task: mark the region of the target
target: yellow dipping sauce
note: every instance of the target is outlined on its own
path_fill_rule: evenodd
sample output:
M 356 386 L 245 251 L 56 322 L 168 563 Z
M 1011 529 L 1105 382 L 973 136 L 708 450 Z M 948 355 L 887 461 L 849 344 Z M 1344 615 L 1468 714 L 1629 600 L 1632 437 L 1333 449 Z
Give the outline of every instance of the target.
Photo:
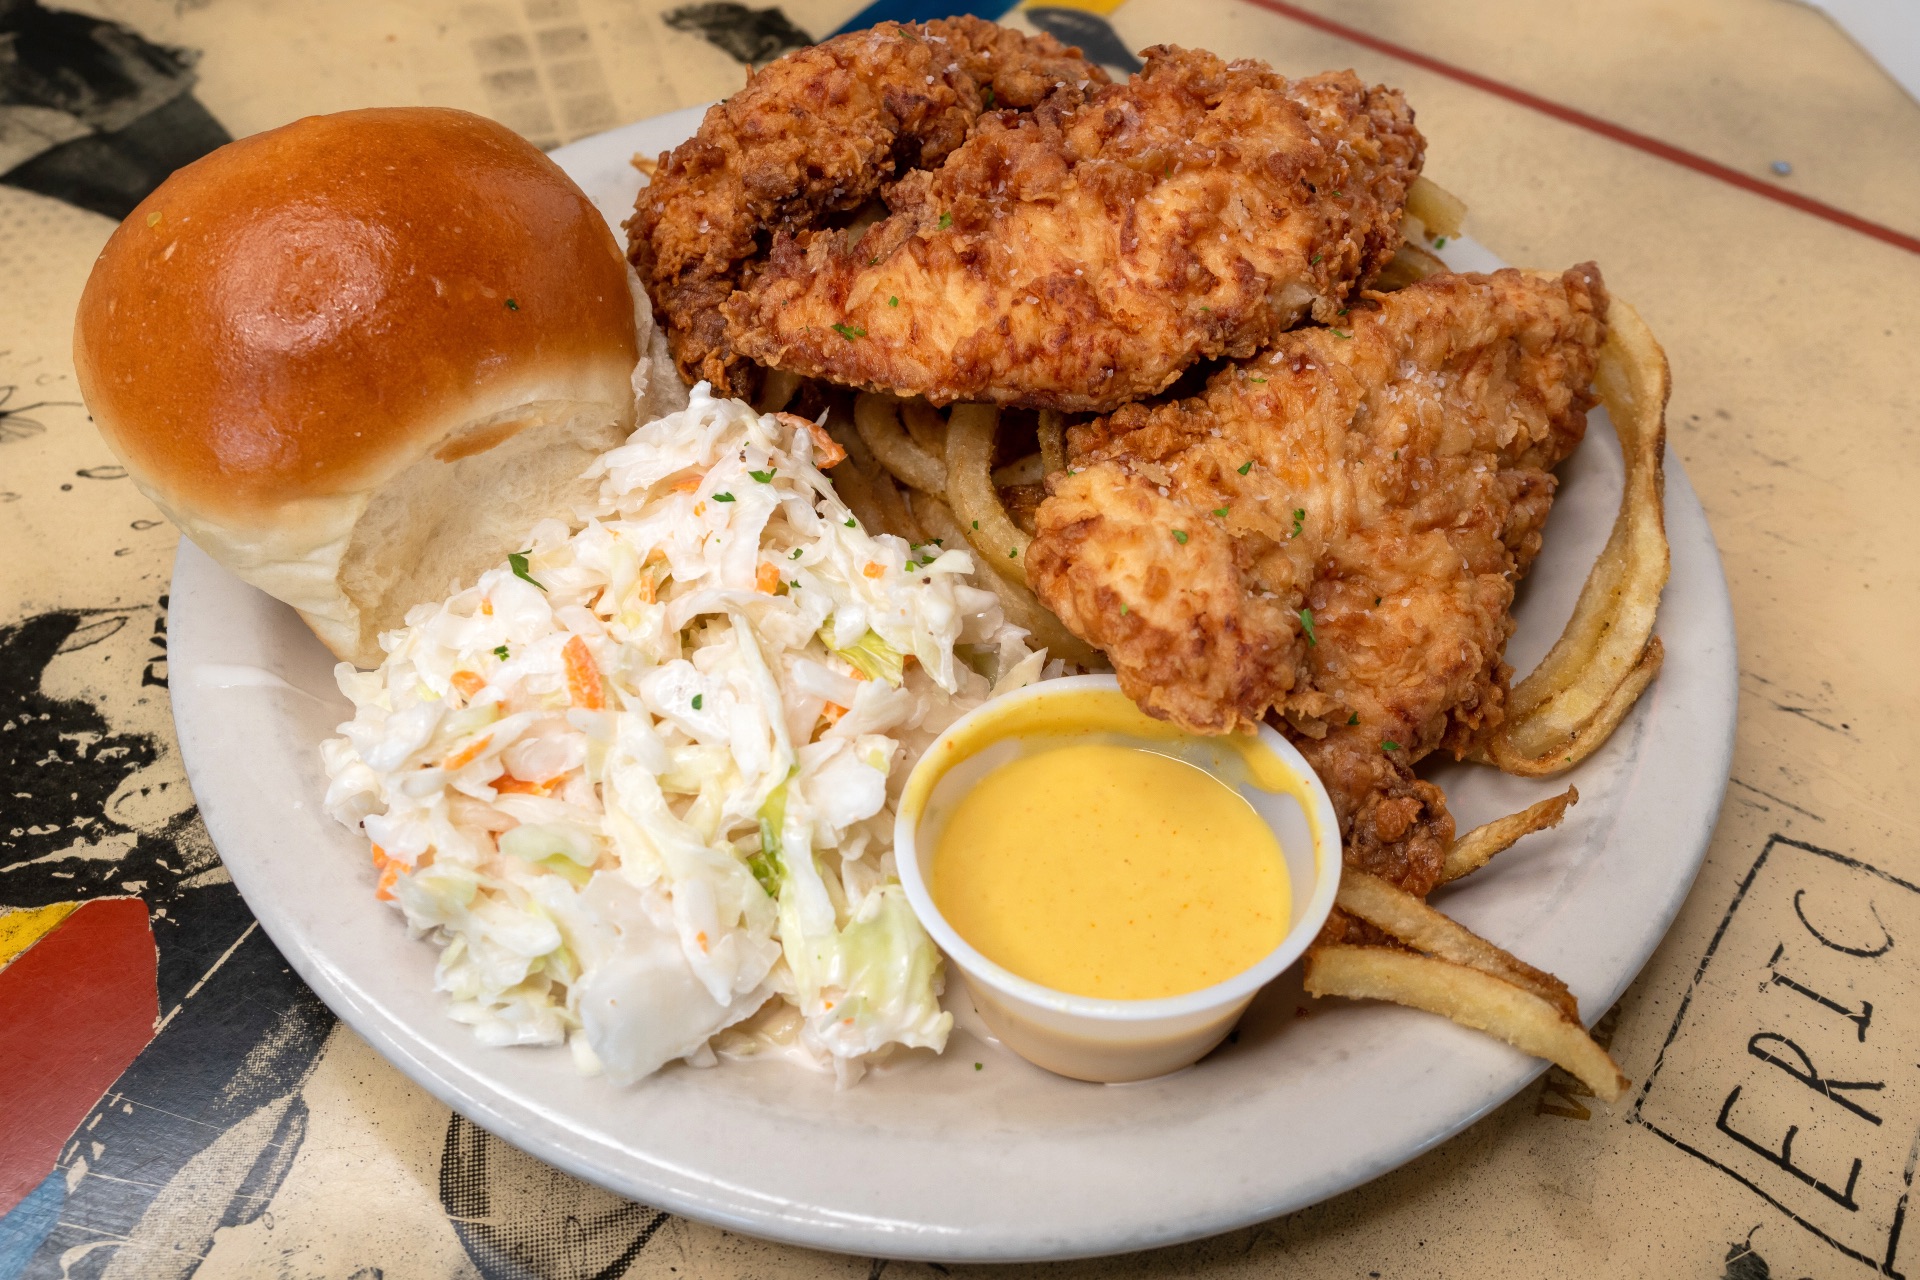
M 931 891 L 941 912 L 961 936 L 991 960 L 1022 977 L 1059 991 L 1100 998 L 1147 999 L 1182 994 L 1213 985 L 1252 966 L 1282 942 L 1290 923 L 1290 885 L 1282 850 L 1270 828 L 1239 793 L 1208 771 L 1145 746 L 1108 740 L 1040 746 L 991 770 L 959 800 L 938 840 L 932 862 Z

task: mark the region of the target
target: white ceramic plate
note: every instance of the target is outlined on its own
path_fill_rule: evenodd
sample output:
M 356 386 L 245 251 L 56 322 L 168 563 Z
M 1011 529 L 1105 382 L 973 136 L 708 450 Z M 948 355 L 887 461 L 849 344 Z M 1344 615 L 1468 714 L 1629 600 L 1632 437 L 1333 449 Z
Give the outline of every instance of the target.
M 183 758 L 203 815 L 234 879 L 275 943 L 323 999 L 402 1071 L 479 1125 L 564 1169 L 643 1202 L 759 1236 L 852 1253 L 938 1260 L 1041 1259 L 1133 1250 L 1208 1235 L 1302 1207 L 1380 1175 L 1475 1121 L 1537 1076 L 1543 1064 L 1438 1018 L 1396 1008 L 1337 1003 L 1296 1019 L 1297 980 L 1282 979 L 1256 1003 L 1235 1042 L 1189 1071 L 1148 1083 L 1106 1088 L 1049 1076 L 996 1047 L 966 1008 L 944 1057 L 918 1056 L 848 1089 L 778 1062 L 700 1070 L 675 1066 L 631 1089 L 577 1076 L 564 1050 L 488 1049 L 448 1018 L 432 987 L 435 948 L 409 939 L 399 915 L 377 903 L 365 842 L 324 816 L 318 744 L 351 709 L 333 688 L 331 659 L 290 610 L 239 582 L 183 541 L 175 571 L 169 631 L 173 702 Z M 1711 534 L 1679 462 L 1669 456 L 1666 475 L 1673 572 L 1661 613 L 1666 669 L 1608 746 L 1572 773 L 1583 800 L 1560 829 L 1534 838 L 1442 898 L 1450 914 L 1567 981 L 1590 1018 L 1619 997 L 1667 929 L 1701 863 L 1728 773 L 1735 714 L 1735 650 L 1729 599 Z M 1586 442 L 1566 467 L 1540 559 L 1522 593 L 1510 660 L 1526 671 L 1556 635 L 1615 512 L 1622 467 L 1611 428 L 1597 411 Z M 622 128 L 555 153 L 617 225 L 639 184 L 628 158 L 669 148 L 698 124 L 691 110 Z M 1512 811 L 1565 785 L 1521 781 L 1484 769 L 1451 765 L 1436 774 L 1464 826 Z M 1445 255 L 1463 269 L 1499 265 L 1484 248 L 1456 240 Z

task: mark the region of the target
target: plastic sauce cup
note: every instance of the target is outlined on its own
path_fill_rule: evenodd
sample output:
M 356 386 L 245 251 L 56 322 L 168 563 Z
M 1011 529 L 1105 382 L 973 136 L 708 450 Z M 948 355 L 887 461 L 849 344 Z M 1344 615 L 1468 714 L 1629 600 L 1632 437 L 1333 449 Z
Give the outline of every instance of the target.
M 964 979 L 977 1011 L 1003 1043 L 1036 1065 L 1065 1076 L 1097 1082 L 1133 1081 L 1166 1074 L 1198 1061 L 1226 1036 L 1258 991 L 1300 958 L 1328 917 L 1338 888 L 1341 853 L 1337 821 L 1325 787 L 1298 751 L 1273 729 L 1262 724 L 1257 743 L 1296 779 L 1305 798 L 1248 785 L 1236 787 L 1277 835 L 1290 878 L 1291 920 L 1282 942 L 1252 966 L 1219 983 L 1180 995 L 1149 999 L 1106 999 L 1058 991 L 1014 974 L 985 956 L 958 934 L 936 905 L 929 887 L 934 853 L 954 786 L 969 786 L 989 770 L 964 766 L 1013 738 L 988 735 L 976 751 L 964 752 L 955 744 L 975 737 L 976 729 L 1033 700 L 1082 697 L 1092 691 L 1119 691 L 1115 676 L 1089 674 L 1041 682 L 997 698 L 961 718 L 936 740 L 910 773 L 896 820 L 894 851 L 902 883 L 919 920 Z M 1184 741 L 1203 744 L 1211 740 L 1194 736 Z

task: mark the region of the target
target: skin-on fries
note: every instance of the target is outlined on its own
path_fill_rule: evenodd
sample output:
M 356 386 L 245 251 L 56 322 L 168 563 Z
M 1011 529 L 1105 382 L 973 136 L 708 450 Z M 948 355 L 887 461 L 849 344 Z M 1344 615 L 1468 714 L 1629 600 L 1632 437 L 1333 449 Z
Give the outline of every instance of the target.
M 944 494 L 947 489 L 947 462 L 922 447 L 902 424 L 900 400 L 878 393 L 862 393 L 855 401 L 855 424 L 860 437 L 872 454 L 891 475 L 912 488 L 935 495 Z
M 1372 874 L 1350 867 L 1343 870 L 1336 905 L 1418 951 L 1486 973 L 1523 988 L 1551 1004 L 1563 1017 L 1578 1018 L 1577 1004 L 1564 984 L 1558 979 L 1523 962 L 1439 912 L 1419 898 Z
M 1652 629 L 1670 564 L 1663 509 L 1664 410 L 1671 384 L 1665 355 L 1634 309 L 1615 298 L 1608 313 L 1609 336 L 1598 366 L 1596 386 L 1619 435 L 1626 471 L 1622 502 L 1610 538 L 1589 575 L 1564 633 L 1536 670 L 1511 691 L 1506 721 L 1481 750 L 1481 756 L 1508 773 L 1544 777 L 1570 767 L 1601 745 L 1657 672 L 1664 652 Z
M 1492 858 L 1526 835 L 1557 826 L 1570 806 L 1578 802 L 1578 790 L 1570 786 L 1566 792 L 1539 802 L 1526 809 L 1478 827 L 1453 841 L 1446 853 L 1438 883 L 1445 884 L 1477 870 Z
M 1493 1034 L 1522 1051 L 1560 1065 L 1610 1104 L 1622 1097 L 1630 1084 L 1607 1053 L 1576 1022 L 1564 1018 L 1552 1003 L 1501 978 L 1433 956 L 1383 947 L 1328 945 L 1309 951 L 1304 982 L 1308 994 L 1380 999 L 1439 1014 L 1466 1026 Z
M 974 549 L 994 568 L 1023 587 L 1027 585 L 1024 557 L 1031 538 L 1014 523 L 999 498 L 992 479 L 992 463 L 999 412 L 992 405 L 964 404 L 954 406 L 949 413 L 945 461 L 948 483 L 946 497 Z

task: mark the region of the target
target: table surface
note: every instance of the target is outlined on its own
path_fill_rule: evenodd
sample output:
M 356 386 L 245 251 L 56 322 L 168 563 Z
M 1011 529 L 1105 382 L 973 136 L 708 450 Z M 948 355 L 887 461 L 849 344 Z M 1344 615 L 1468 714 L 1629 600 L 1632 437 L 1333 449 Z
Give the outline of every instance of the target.
M 1672 444 L 1705 504 L 1726 564 L 1738 621 L 1743 692 L 1731 785 L 1704 872 L 1667 941 L 1601 1027 L 1637 1092 L 1610 1111 L 1556 1070 L 1476 1126 L 1379 1181 L 1307 1211 L 1215 1239 L 1118 1260 L 986 1269 L 1004 1275 L 1476 1277 L 1580 1273 L 1745 1279 L 1913 1273 L 1920 1239 L 1902 1237 L 1920 1130 L 1920 852 L 1906 764 L 1916 756 L 1920 506 L 1920 106 L 1819 11 L 1785 0 L 1599 0 L 1585 5 L 1387 0 L 1058 0 L 1054 5 L 971 10 L 1066 33 L 1110 61 L 1163 39 L 1261 58 L 1292 74 L 1342 66 L 1405 89 L 1430 143 L 1427 172 L 1470 204 L 1469 230 L 1509 261 L 1553 268 L 1592 258 L 1656 330 L 1673 361 Z M 78 290 L 115 220 L 171 168 L 222 142 L 316 111 L 429 102 L 489 113 L 547 147 L 733 90 L 751 59 L 881 17 L 942 15 L 960 4 L 799 0 L 772 9 L 635 0 L 336 0 L 97 0 L 80 11 L 0 2 L 0 772 L 0 1122 L 0 1277 L 903 1277 L 944 1269 L 775 1247 L 627 1203 L 542 1165 L 455 1117 L 381 1061 L 303 988 L 250 919 L 199 822 L 174 747 L 167 700 L 166 593 L 176 533 L 132 487 L 77 403 L 68 342 Z

